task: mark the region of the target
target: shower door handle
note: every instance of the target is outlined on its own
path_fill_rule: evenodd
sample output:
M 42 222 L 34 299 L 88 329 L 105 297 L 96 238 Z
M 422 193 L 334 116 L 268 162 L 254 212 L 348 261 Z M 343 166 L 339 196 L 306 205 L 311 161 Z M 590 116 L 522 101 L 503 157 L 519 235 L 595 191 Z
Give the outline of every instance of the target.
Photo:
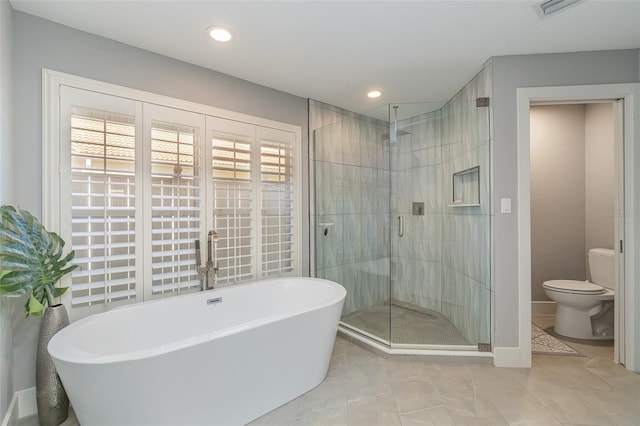
M 397 233 L 399 237 L 403 237 L 404 233 L 404 220 L 403 216 L 398 216 L 398 229 Z

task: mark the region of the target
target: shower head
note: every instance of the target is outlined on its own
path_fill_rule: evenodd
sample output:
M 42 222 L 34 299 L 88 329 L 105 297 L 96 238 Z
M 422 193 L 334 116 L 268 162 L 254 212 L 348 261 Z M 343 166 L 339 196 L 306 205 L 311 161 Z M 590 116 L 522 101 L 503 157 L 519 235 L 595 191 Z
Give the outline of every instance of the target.
M 390 123 L 392 126 L 391 132 L 388 134 L 383 134 L 383 141 L 388 141 L 389 139 L 391 143 L 396 142 L 398 137 L 404 136 L 410 134 L 410 132 L 400 129 L 398 129 L 398 111 L 399 105 L 393 106 L 394 114 L 394 121 Z M 393 134 L 394 138 L 390 138 Z
M 396 137 L 399 137 L 411 134 L 409 131 L 401 130 L 403 129 L 398 129 L 395 133 Z M 382 135 L 383 137 L 383 139 L 388 140 L 390 136 L 390 133 L 386 133 Z

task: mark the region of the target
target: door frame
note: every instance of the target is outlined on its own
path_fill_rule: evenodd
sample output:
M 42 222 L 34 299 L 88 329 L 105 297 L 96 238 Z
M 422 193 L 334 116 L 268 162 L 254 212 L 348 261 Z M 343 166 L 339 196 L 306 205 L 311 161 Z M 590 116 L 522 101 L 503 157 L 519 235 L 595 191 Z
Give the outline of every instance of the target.
M 601 100 L 622 100 L 623 144 L 624 156 L 616 151 L 617 158 L 623 157 L 624 165 L 624 176 L 616 176 L 616 182 L 623 178 L 624 184 L 624 210 L 620 215 L 625 219 L 623 235 L 618 237 L 624 244 L 624 251 L 618 258 L 624 277 L 623 288 L 617 289 L 616 308 L 619 317 L 616 330 L 621 336 L 616 336 L 615 351 L 616 362 L 623 360 L 627 369 L 640 372 L 640 326 L 637 325 L 640 319 L 640 290 L 636 284 L 635 260 L 637 256 L 640 230 L 640 197 L 634 197 L 634 187 L 640 188 L 640 170 L 636 172 L 636 164 L 640 165 L 640 149 L 634 149 L 634 141 L 640 140 L 640 108 L 636 105 L 640 99 L 640 83 L 620 84 L 517 88 L 517 147 L 518 189 L 517 211 L 518 227 L 518 246 L 519 338 L 518 351 L 520 367 L 531 367 L 531 229 L 530 204 L 530 104 L 540 102 L 573 103 Z M 620 220 L 616 220 L 616 232 L 618 232 Z M 616 107 L 617 116 L 621 107 Z M 623 352 L 619 353 L 619 347 Z

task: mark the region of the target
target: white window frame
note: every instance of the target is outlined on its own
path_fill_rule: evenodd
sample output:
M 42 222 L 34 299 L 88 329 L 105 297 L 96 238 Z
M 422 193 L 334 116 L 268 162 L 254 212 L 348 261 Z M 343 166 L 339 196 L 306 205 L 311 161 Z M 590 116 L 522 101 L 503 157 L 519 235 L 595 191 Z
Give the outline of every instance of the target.
M 42 135 L 42 223 L 49 230 L 60 233 L 62 229 L 62 222 L 60 197 L 61 191 L 60 166 L 60 119 L 61 115 L 59 98 L 61 85 L 124 98 L 191 112 L 245 123 L 257 126 L 291 132 L 296 136 L 293 145 L 294 152 L 293 165 L 297 172 L 294 176 L 294 199 L 299 201 L 294 205 L 294 228 L 297 232 L 294 243 L 295 275 L 301 275 L 303 236 L 302 227 L 301 156 L 301 126 L 276 121 L 157 94 L 140 90 L 103 82 L 43 68 L 42 73 L 43 118 Z M 72 321 L 79 318 L 71 309 L 70 290 L 62 297 L 62 301 L 70 311 Z M 68 288 L 71 284 L 71 276 L 66 276 L 60 285 Z M 260 248 L 260 242 L 256 240 L 256 244 Z

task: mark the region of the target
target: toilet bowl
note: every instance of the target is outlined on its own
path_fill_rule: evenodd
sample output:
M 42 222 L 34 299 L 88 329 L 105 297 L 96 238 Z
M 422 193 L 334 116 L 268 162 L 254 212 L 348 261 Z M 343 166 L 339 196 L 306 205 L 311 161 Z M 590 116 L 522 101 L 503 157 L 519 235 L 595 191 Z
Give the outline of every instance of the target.
M 557 303 L 554 331 L 561 335 L 574 338 L 594 340 L 609 340 L 614 338 L 613 319 L 614 281 L 614 267 L 615 251 L 608 249 L 597 248 L 589 250 L 589 267 L 593 282 L 569 280 L 557 280 L 545 281 L 542 285 L 548 297 Z

